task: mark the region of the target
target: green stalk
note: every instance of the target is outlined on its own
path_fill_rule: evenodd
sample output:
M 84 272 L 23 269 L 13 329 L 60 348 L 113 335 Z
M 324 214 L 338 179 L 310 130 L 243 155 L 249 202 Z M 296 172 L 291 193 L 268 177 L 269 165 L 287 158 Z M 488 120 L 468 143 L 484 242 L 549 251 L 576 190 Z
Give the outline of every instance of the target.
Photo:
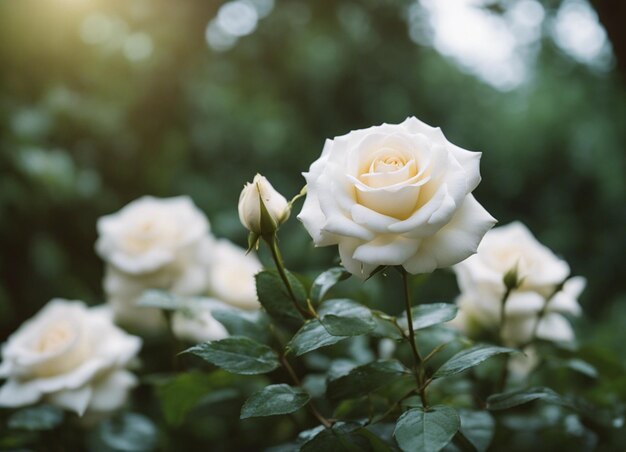
M 428 403 L 426 392 L 425 375 L 424 363 L 416 343 L 414 327 L 412 317 L 412 307 L 408 274 L 404 269 L 400 267 L 400 273 L 402 275 L 408 326 L 409 330 L 409 335 L 404 337 L 408 340 L 411 347 L 414 361 L 414 371 L 416 378 L 419 393 L 424 409 L 427 409 Z
M 316 313 L 305 310 L 298 302 L 290 282 L 288 278 L 281 254 L 277 244 L 276 235 L 274 234 L 269 238 L 263 237 L 270 249 L 271 253 L 279 274 L 287 290 L 289 296 L 296 309 L 306 318 L 312 318 L 316 317 Z
M 506 319 L 505 311 L 506 303 L 508 300 L 513 289 L 513 287 L 507 286 L 506 290 L 502 298 L 501 303 L 501 311 L 499 329 L 498 334 L 500 345 L 504 345 L 504 341 L 503 336 L 504 326 Z M 508 373 L 509 355 L 505 353 L 503 365 L 498 381 L 496 385 L 496 392 L 501 392 L 505 389 L 508 377 Z

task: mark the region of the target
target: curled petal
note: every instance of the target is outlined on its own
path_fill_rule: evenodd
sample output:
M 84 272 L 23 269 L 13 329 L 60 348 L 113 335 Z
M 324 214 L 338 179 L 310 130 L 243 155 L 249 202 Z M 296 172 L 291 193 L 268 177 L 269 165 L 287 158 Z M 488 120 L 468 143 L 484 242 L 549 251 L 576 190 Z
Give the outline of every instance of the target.
M 469 194 L 450 222 L 445 226 L 434 236 L 424 239 L 417 254 L 426 254 L 436 263 L 436 267 L 447 267 L 458 263 L 476 252 L 479 242 L 487 231 L 497 222 L 475 199 L 472 195 Z M 404 268 L 411 273 L 415 270 L 413 264 L 410 260 Z
M 382 265 L 401 265 L 415 253 L 419 247 L 420 241 L 415 239 L 407 239 L 400 236 L 391 236 L 379 236 L 374 240 L 359 246 L 354 251 L 353 258 L 364 263 L 375 266 Z
M 363 242 L 356 239 L 345 239 L 340 242 L 338 247 L 341 263 L 349 272 L 361 279 L 365 279 L 375 270 L 378 265 L 372 265 L 366 264 L 355 259 L 353 257 L 354 252 L 358 246 Z

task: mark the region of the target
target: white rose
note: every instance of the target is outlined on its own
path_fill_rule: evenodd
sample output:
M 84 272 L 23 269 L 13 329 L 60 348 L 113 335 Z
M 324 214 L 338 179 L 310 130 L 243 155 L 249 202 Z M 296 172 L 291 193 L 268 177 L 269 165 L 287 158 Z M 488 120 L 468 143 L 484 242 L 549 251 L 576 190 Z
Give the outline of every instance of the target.
M 514 380 L 520 382 L 524 382 L 535 368 L 540 364 L 540 358 L 535 347 L 531 346 L 523 348 L 523 353 L 517 353 L 510 356 L 507 363 L 510 377 Z
M 153 272 L 176 262 L 180 254 L 193 249 L 197 242 L 209 233 L 209 224 L 207 219 L 187 196 L 162 199 L 146 196 L 129 203 L 117 213 L 101 217 L 97 224 L 99 236 L 95 249 L 104 260 L 122 272 L 129 274 L 143 274 Z
M 124 332 L 113 324 L 111 312 L 104 306 L 89 308 L 82 302 L 55 299 L 50 302 L 36 315 L 21 326 L 6 342 L 2 350 L 3 361 L 0 367 L 0 376 L 8 380 L 0 389 L 0 406 L 13 407 L 28 405 L 42 401 L 74 411 L 80 415 L 86 412 L 91 414 L 110 412 L 119 408 L 125 403 L 130 388 L 136 385 L 136 377 L 125 369 L 141 348 L 141 340 Z
M 321 156 L 304 175 L 308 185 L 308 194 L 299 217 L 317 246 L 337 244 L 343 265 L 352 273 L 365 278 L 379 265 L 401 265 L 410 273 L 424 273 L 456 264 L 474 253 L 482 237 L 496 222 L 475 199 L 471 193 L 480 182 L 479 163 L 481 153 L 467 151 L 449 142 L 439 128 L 433 128 L 414 118 L 409 118 L 399 125 L 383 125 L 355 131 L 326 142 Z
M 505 273 L 516 267 L 520 286 L 510 293 L 505 305 L 505 322 L 502 334 L 505 341 L 511 345 L 521 345 L 531 340 L 535 328 L 538 338 L 554 341 L 570 341 L 574 339 L 574 333 L 565 315 L 580 315 L 581 309 L 577 300 L 585 286 L 585 278 L 575 277 L 566 280 L 561 291 L 551 297 L 556 289 L 568 276 L 570 272 L 568 264 L 538 242 L 523 224 L 517 222 L 488 231 L 478 249 L 477 253 L 454 267 L 461 292 L 457 302 L 461 311 L 453 323 L 470 335 L 478 334 L 482 330 L 496 330 L 500 325 L 502 300 L 506 290 L 503 280 Z M 537 324 L 542 309 L 544 313 Z
M 251 310 L 260 308 L 260 304 L 257 298 L 256 289 L 255 274 L 262 270 L 262 265 L 256 256 L 252 253 L 248 253 L 242 248 L 226 240 L 217 240 L 212 247 L 209 275 L 209 290 L 212 296 L 228 304 L 242 309 Z
M 252 182 L 245 185 L 240 195 L 238 206 L 239 217 L 242 224 L 250 231 L 259 235 L 266 233 L 271 233 L 275 231 L 278 225 L 286 221 L 290 214 L 290 210 L 287 200 L 278 192 L 273 187 L 267 179 L 259 174 L 256 174 Z M 265 225 L 262 217 L 261 206 L 261 202 L 265 205 L 269 218 L 270 225 Z
M 119 322 L 146 332 L 163 329 L 164 320 L 160 310 L 135 307 L 138 297 L 148 289 L 161 289 L 180 295 L 199 295 L 205 292 L 208 284 L 207 261 L 212 242 L 207 219 L 188 197 L 180 197 L 161 199 L 150 197 L 142 197 L 124 207 L 117 213 L 103 217 L 98 221 L 98 231 L 100 235 L 96 244 L 96 250 L 107 263 L 104 284 L 107 300 L 111 305 Z
M 195 299 L 189 301 L 188 306 L 175 312 L 172 317 L 172 329 L 175 335 L 180 339 L 196 343 L 223 339 L 228 336 L 228 332 L 222 324 L 213 318 L 212 311 L 216 309 L 232 309 L 227 305 L 217 300 L 211 299 Z
M 136 302 L 146 290 L 151 289 L 163 290 L 177 295 L 186 296 L 202 295 L 206 292 L 210 277 L 207 273 L 208 263 L 213 246 L 213 241 L 208 236 L 199 241 L 196 248 L 180 255 L 178 259 L 172 264 L 154 272 L 140 275 L 131 275 L 121 272 L 112 266 L 107 266 L 103 283 L 108 303 L 112 306 L 117 322 L 126 326 L 145 333 L 162 331 L 165 326 L 165 319 L 161 310 L 136 306 Z

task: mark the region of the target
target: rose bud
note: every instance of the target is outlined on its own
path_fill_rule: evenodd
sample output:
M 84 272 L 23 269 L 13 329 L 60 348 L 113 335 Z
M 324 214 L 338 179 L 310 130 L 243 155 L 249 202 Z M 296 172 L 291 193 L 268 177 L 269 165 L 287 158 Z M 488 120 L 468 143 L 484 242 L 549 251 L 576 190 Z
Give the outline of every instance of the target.
M 257 236 L 266 236 L 274 234 L 280 224 L 287 220 L 290 214 L 290 207 L 285 197 L 278 193 L 264 176 L 257 174 L 251 183 L 247 183 L 244 187 L 239 198 L 238 210 L 241 223 L 253 234 Z

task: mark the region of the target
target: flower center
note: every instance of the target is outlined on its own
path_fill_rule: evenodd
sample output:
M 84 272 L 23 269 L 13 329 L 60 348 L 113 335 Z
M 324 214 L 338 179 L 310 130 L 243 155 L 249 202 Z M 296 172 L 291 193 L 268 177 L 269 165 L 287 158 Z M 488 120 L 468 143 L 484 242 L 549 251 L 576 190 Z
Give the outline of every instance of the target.
M 395 171 L 403 167 L 407 163 L 399 157 L 395 156 L 389 156 L 382 159 L 375 159 L 370 168 L 370 172 L 379 173 L 386 173 Z
M 68 323 L 66 322 L 61 322 L 50 327 L 44 331 L 35 345 L 35 350 L 41 353 L 51 352 L 61 348 L 72 338 L 72 332 Z

